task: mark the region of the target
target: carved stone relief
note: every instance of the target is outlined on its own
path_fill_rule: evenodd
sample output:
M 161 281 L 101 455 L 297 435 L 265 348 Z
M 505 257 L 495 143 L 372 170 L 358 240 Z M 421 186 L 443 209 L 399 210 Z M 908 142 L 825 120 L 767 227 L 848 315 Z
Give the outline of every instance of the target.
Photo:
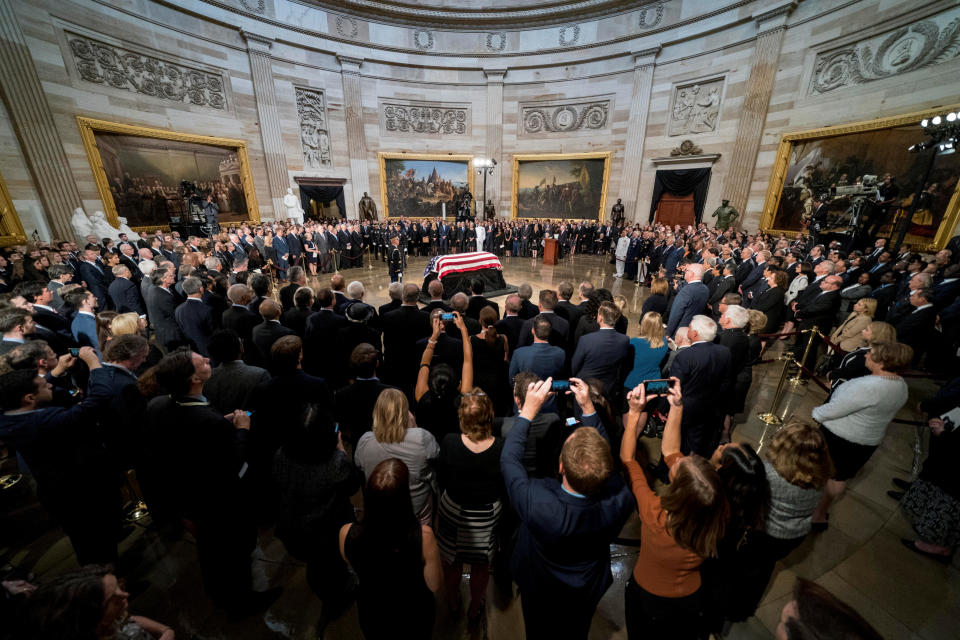
M 324 92 L 321 90 L 296 87 L 296 102 L 300 127 L 300 139 L 305 167 L 315 168 L 332 166 L 330 140 L 327 125 L 327 118 Z
M 597 99 L 583 102 L 520 105 L 520 134 L 525 135 L 537 135 L 555 133 L 567 133 L 582 130 L 603 130 L 609 127 L 609 114 L 611 107 L 611 99 Z
M 424 29 L 418 29 L 414 31 L 413 38 L 414 44 L 418 50 L 429 50 L 433 48 L 434 44 L 434 36 L 431 31 Z
M 260 14 L 264 13 L 266 7 L 265 0 L 239 0 L 240 5 L 245 9 L 254 13 Z
M 703 149 L 696 145 L 690 140 L 683 140 L 679 146 L 671 150 L 670 156 L 674 157 L 679 156 L 690 156 L 703 154 Z
M 660 25 L 662 21 L 664 12 L 664 5 L 670 0 L 662 0 L 654 4 L 647 5 L 639 9 L 639 27 L 646 29 L 651 29 Z
M 814 95 L 827 93 L 843 87 L 863 84 L 942 63 L 960 57 L 960 9 L 954 9 L 879 35 L 838 50 L 824 52 L 817 55 L 808 92 Z
M 382 101 L 379 106 L 381 134 L 389 136 L 462 136 L 469 135 L 471 127 L 470 105 L 457 104 L 429 103 Z
M 356 38 L 359 32 L 359 26 L 357 21 L 349 16 L 337 15 L 335 21 L 335 27 L 339 35 L 349 38 Z
M 560 27 L 558 40 L 560 46 L 571 46 L 576 44 L 579 40 L 581 28 L 579 24 L 571 26 L 564 26 Z
M 486 46 L 488 50 L 499 53 L 503 51 L 506 47 L 507 37 L 505 32 L 494 32 L 486 34 Z
M 716 130 L 721 105 L 724 78 L 716 78 L 701 82 L 676 86 L 673 92 L 668 129 L 668 135 L 672 136 L 711 132 Z
M 227 110 L 227 104 L 224 78 L 222 74 L 146 55 L 132 50 L 98 41 L 86 36 L 65 32 L 78 75 L 85 81 L 175 102 L 208 107 L 219 110 Z

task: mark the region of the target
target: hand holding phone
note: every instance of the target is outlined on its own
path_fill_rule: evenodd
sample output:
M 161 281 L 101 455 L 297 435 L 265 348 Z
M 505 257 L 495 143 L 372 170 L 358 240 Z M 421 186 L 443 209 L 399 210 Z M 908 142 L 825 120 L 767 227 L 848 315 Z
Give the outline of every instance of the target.
M 570 388 L 570 382 L 567 380 L 553 380 L 551 387 L 551 391 L 556 392 L 567 392 Z
M 674 385 L 674 381 L 670 379 L 653 379 L 651 380 L 644 380 L 643 383 L 645 393 L 648 397 L 652 395 L 666 395 L 671 387 Z

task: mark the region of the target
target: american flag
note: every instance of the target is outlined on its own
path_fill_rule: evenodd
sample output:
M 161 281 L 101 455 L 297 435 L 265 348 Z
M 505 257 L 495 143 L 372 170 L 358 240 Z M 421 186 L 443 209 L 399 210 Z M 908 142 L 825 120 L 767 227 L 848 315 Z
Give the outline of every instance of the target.
M 498 258 L 493 254 L 486 252 L 472 252 L 460 254 L 433 257 L 425 270 L 425 276 L 431 271 L 435 271 L 440 281 L 446 275 L 454 273 L 474 271 L 492 268 L 502 270 L 502 266 Z

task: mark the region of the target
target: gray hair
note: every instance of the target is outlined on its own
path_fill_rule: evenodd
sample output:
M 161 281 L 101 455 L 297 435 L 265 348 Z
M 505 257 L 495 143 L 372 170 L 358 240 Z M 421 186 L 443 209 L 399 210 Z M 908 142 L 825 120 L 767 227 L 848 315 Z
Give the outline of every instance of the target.
M 347 285 L 346 290 L 347 295 L 352 299 L 361 299 L 365 292 L 362 282 L 356 280 L 352 281 Z
M 203 284 L 199 277 L 191 276 L 183 280 L 181 287 L 184 293 L 188 295 L 199 293 L 203 290 Z
M 729 319 L 732 325 L 736 328 L 743 328 L 749 324 L 749 311 L 745 308 L 739 305 L 728 305 L 723 315 Z
M 466 310 L 469 304 L 468 296 L 462 292 L 457 292 L 450 300 L 450 304 L 453 308 L 461 313 Z
M 699 340 L 710 342 L 716 337 L 717 331 L 717 325 L 710 317 L 703 315 L 695 315 L 691 320 L 689 324 L 689 329 L 695 331 L 698 335 Z
M 207 257 L 204 261 L 204 265 L 207 270 L 212 271 L 216 271 L 220 269 L 221 265 L 219 258 L 212 257 Z
M 532 286 L 528 283 L 524 283 L 519 285 L 517 293 L 521 299 L 525 300 L 529 300 L 532 296 L 533 292 Z
M 124 277 L 125 272 L 128 278 L 131 274 L 130 270 L 127 266 L 122 264 L 118 264 L 111 269 L 112 272 L 115 277 Z
M 389 285 L 388 289 L 388 293 L 391 300 L 400 300 L 402 296 L 403 284 L 399 282 L 394 282 Z
M 143 275 L 148 276 L 152 273 L 157 269 L 157 264 L 152 260 L 142 260 L 138 266 L 140 270 Z

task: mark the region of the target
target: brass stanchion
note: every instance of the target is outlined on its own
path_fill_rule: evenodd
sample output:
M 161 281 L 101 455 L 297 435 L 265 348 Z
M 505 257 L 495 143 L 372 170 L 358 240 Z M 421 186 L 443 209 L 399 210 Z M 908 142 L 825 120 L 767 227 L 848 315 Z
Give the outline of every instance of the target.
M 808 334 L 808 340 L 802 357 L 798 363 L 798 372 L 794 377 L 789 379 L 789 383 L 793 386 L 799 386 L 806 385 L 807 381 L 803 377 L 803 367 L 807 361 L 811 349 L 813 345 L 814 339 L 818 332 L 818 328 L 815 326 L 810 329 L 802 332 L 803 333 Z
M 770 408 L 768 412 L 758 414 L 758 419 L 769 425 L 779 425 L 783 422 L 778 415 L 778 409 L 784 390 L 788 366 L 792 360 L 789 356 L 781 355 L 778 359 L 783 361 L 783 365 L 780 377 L 778 383 Z

